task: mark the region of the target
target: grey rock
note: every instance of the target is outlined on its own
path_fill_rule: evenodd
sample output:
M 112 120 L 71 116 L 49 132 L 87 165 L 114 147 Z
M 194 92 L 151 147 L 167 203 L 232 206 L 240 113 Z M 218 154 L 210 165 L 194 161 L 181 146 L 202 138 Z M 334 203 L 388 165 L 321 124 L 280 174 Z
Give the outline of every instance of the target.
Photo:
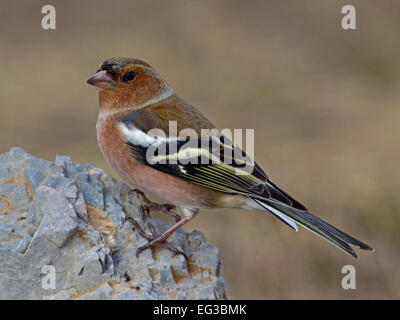
M 60 193 L 58 191 L 47 186 L 40 186 L 36 194 L 35 205 L 41 212 L 42 220 L 35 234 L 41 235 L 58 247 L 63 247 L 70 236 L 74 234 L 78 226 L 77 220 L 78 218 L 71 203 Z
M 145 250 L 136 258 L 136 249 L 147 241 L 136 232 L 129 218 L 135 219 L 149 235 L 148 222 L 152 224 L 157 232 L 165 231 L 172 224 L 158 219 L 144 218 L 140 200 L 128 185 L 117 181 L 102 170 L 90 164 L 76 164 L 67 156 L 57 156 L 55 162 L 36 158 L 19 148 L 13 148 L 8 152 L 0 155 L 0 299 L 209 299 L 226 299 L 225 281 L 219 249 L 206 241 L 202 233 L 198 231 L 189 233 L 179 229 L 169 240 L 187 254 L 187 260 L 181 255 L 176 255 L 161 246 Z

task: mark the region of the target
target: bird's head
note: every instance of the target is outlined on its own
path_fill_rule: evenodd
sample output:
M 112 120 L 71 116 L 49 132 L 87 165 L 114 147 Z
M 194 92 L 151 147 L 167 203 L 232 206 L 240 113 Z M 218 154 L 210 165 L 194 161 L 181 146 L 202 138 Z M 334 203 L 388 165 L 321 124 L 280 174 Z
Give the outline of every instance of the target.
M 86 82 L 100 88 L 100 108 L 117 109 L 139 107 L 169 90 L 172 91 L 165 81 L 159 75 L 149 64 L 139 59 L 123 57 L 106 59 L 102 64 L 95 74 Z

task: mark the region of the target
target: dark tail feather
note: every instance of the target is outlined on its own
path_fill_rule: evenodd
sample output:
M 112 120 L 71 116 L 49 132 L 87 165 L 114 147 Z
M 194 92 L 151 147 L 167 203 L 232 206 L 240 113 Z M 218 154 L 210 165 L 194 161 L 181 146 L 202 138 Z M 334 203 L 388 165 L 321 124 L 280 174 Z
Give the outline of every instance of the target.
M 373 248 L 343 232 L 336 228 L 313 215 L 307 212 L 298 210 L 276 202 L 272 200 L 252 198 L 254 200 L 267 210 L 277 216 L 273 211 L 276 210 L 291 220 L 299 224 L 320 236 L 356 258 L 357 256 L 353 249 L 349 246 L 354 246 L 364 250 L 374 250 Z

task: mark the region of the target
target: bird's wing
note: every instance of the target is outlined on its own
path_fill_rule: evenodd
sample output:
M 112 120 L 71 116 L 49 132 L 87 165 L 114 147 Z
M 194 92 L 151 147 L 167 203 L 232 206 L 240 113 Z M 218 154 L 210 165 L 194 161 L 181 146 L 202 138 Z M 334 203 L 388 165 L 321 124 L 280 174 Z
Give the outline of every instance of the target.
M 140 109 L 128 114 L 119 124 L 119 128 L 124 139 L 130 147 L 131 155 L 139 161 L 156 169 L 205 187 L 231 194 L 241 194 L 262 199 L 268 199 L 301 210 L 306 211 L 305 207 L 271 182 L 263 170 L 240 148 L 231 142 L 229 138 L 216 131 L 206 134 L 197 128 L 191 132 L 196 136 L 194 137 L 187 130 L 184 136 L 171 132 L 171 128 L 167 121 L 160 120 L 159 112 L 156 113 L 154 109 Z M 180 123 L 176 124 L 178 130 L 185 129 L 185 124 Z M 215 129 L 212 124 L 208 123 L 206 129 Z M 194 114 L 188 114 L 189 118 L 198 115 L 194 108 Z M 185 112 L 191 112 L 191 109 L 185 108 Z
M 298 223 L 353 256 L 358 257 L 350 246 L 355 246 L 365 250 L 373 250 L 368 245 L 352 237 L 311 214 L 304 206 L 270 181 L 264 172 L 249 156 L 222 134 L 201 135 L 196 138 L 187 139 L 185 136 L 165 135 L 165 128 L 166 124 L 159 121 L 159 117 L 155 117 L 151 110 L 136 110 L 121 121 L 119 127 L 126 142 L 130 147 L 131 155 L 139 161 L 156 169 L 205 187 L 226 193 L 246 195 L 257 206 L 264 208 L 296 231 Z M 149 132 L 148 128 L 158 128 L 158 131 Z M 178 124 L 177 128 L 185 128 L 185 125 Z

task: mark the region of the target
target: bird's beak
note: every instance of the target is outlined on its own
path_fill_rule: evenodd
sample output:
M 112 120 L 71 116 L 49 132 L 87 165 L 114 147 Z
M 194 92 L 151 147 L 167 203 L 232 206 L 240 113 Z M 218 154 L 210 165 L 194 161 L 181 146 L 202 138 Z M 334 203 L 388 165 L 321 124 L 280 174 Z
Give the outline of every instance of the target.
M 98 72 L 97 73 L 87 80 L 87 83 L 100 88 L 107 89 L 112 89 L 116 86 L 115 82 L 109 74 L 104 70 Z

